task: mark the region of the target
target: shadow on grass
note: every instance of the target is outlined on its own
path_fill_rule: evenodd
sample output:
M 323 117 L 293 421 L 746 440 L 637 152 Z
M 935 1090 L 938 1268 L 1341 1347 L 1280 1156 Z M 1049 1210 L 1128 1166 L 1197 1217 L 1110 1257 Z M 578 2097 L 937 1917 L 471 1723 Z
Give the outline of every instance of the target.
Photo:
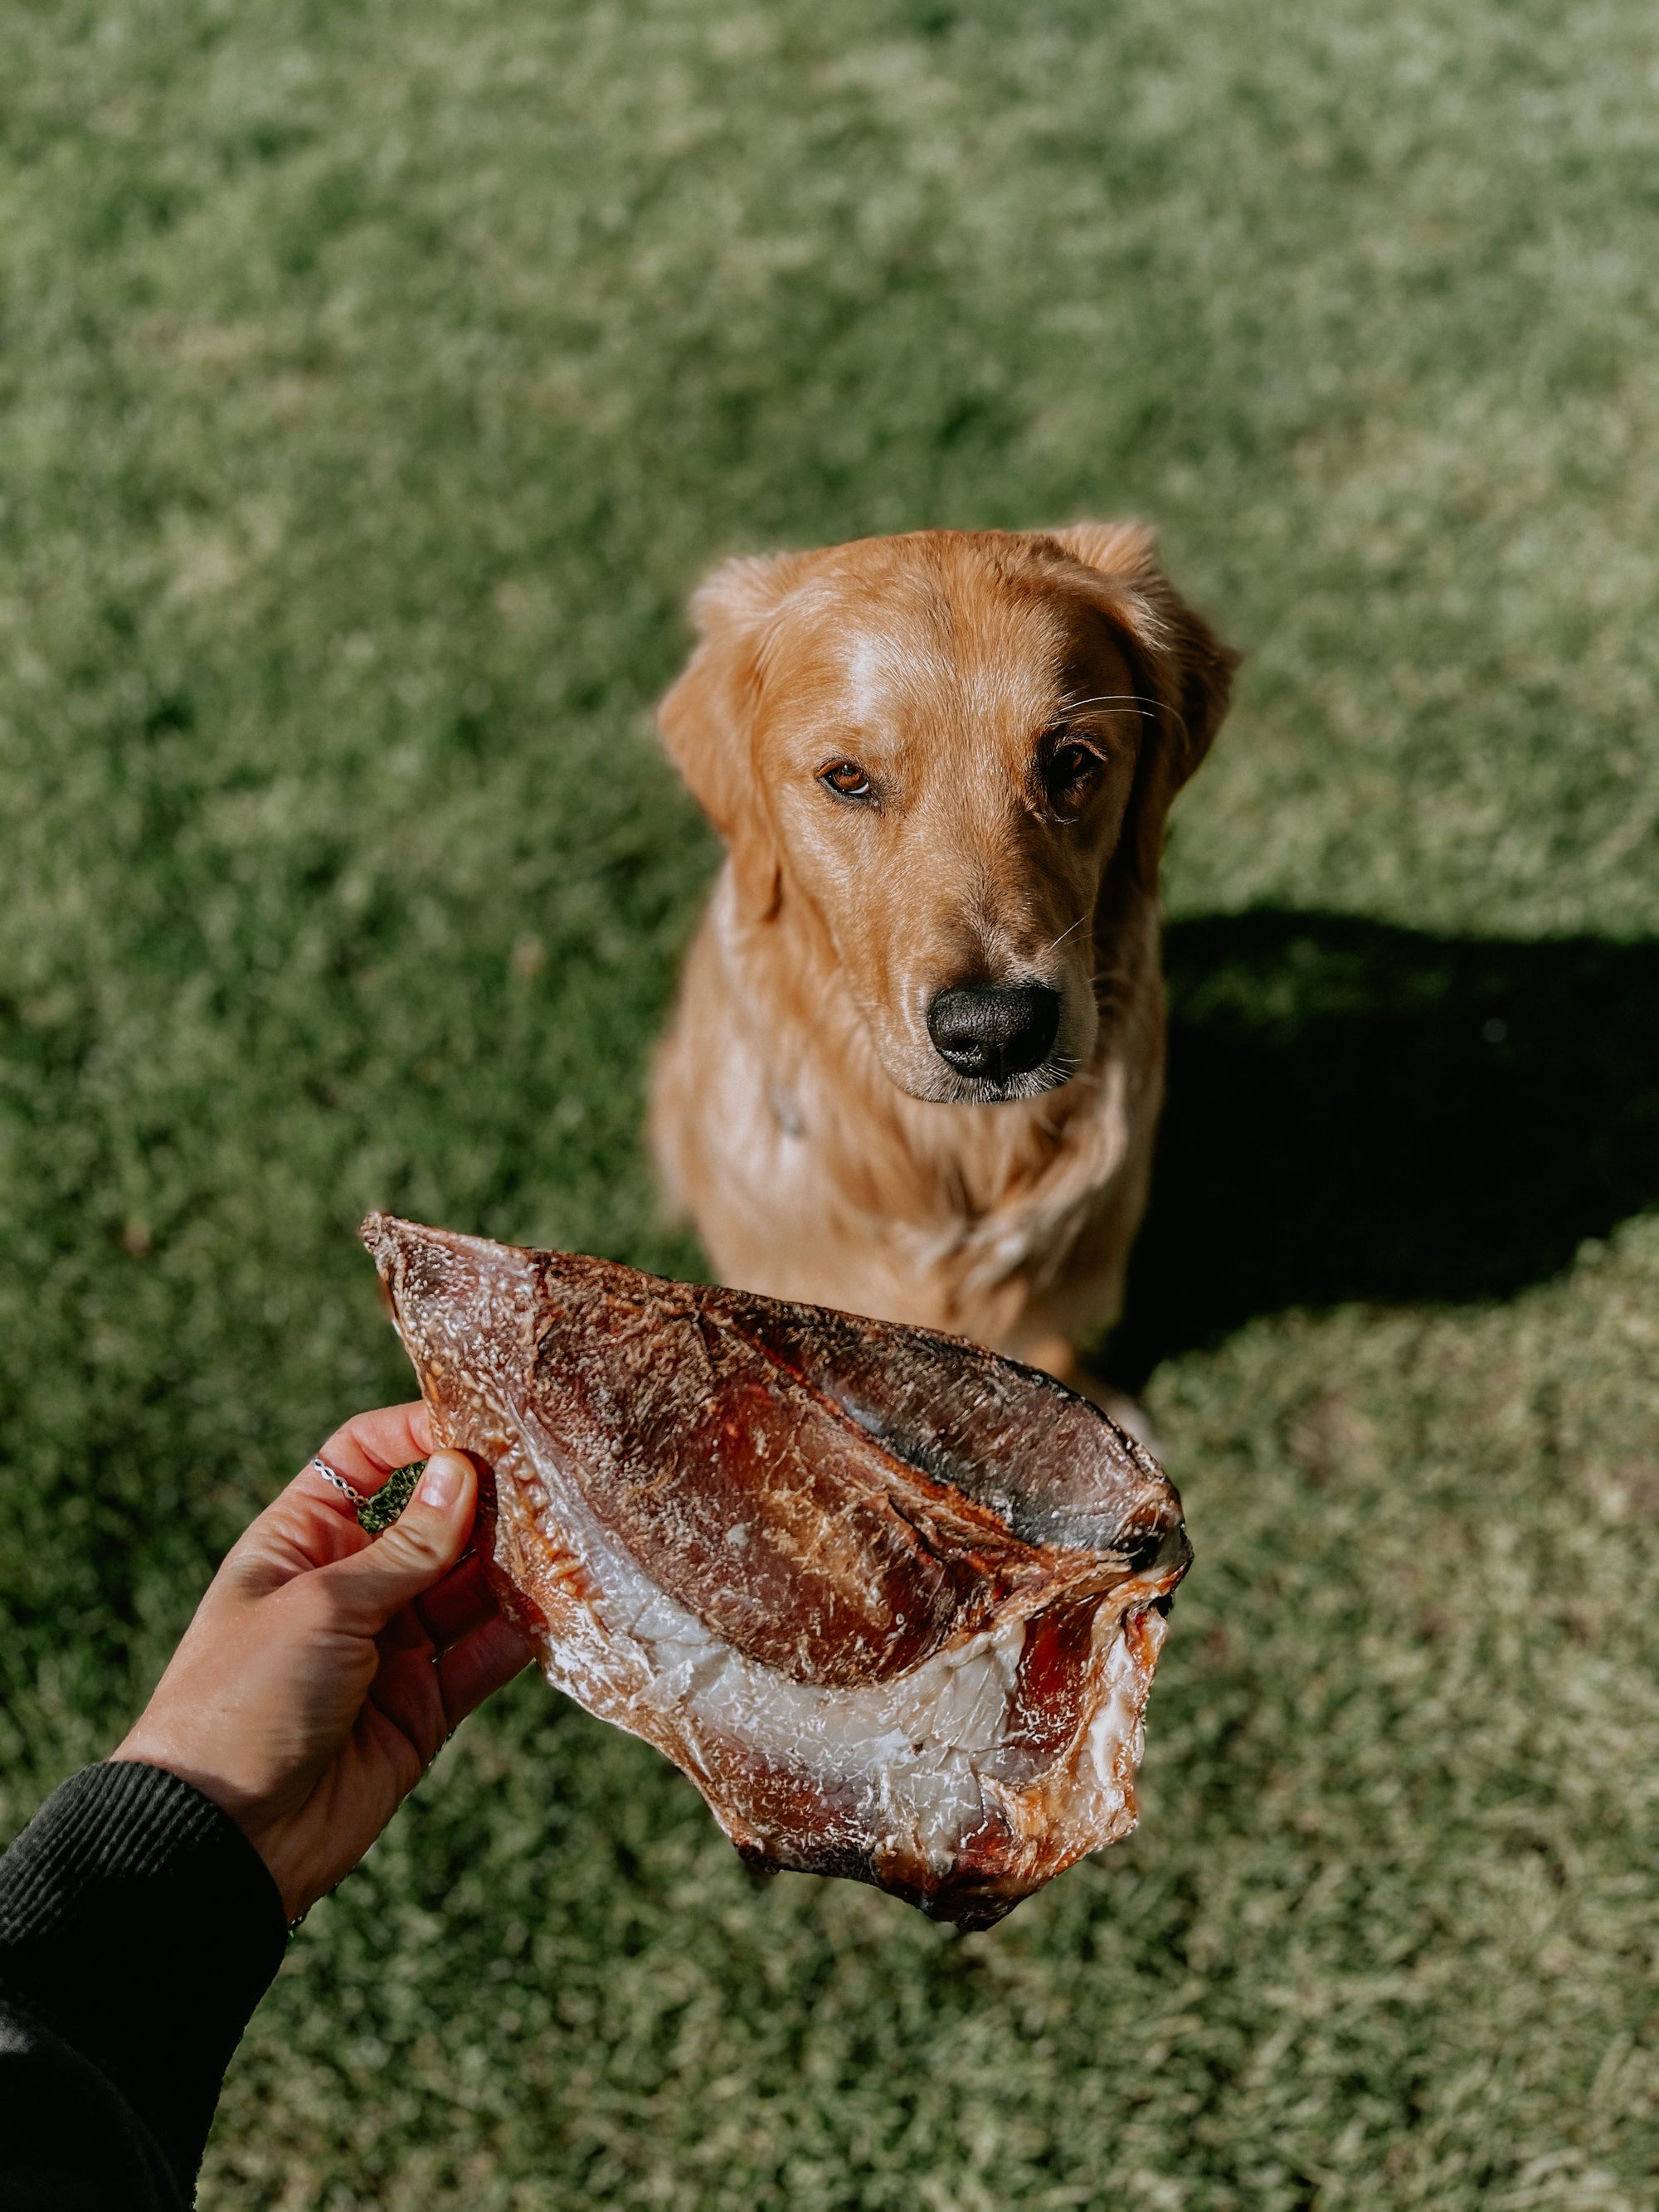
M 1507 1295 L 1562 1269 L 1582 1242 L 1659 1200 L 1659 945 L 1571 938 L 1531 943 L 1443 939 L 1336 915 L 1261 911 L 1171 925 L 1165 939 L 1171 1011 L 1169 1089 L 1151 1206 L 1132 1267 L 1126 1315 L 1105 1358 L 1115 1380 L 1138 1388 L 1155 1362 L 1274 1310 L 1349 1301 L 1455 1301 Z

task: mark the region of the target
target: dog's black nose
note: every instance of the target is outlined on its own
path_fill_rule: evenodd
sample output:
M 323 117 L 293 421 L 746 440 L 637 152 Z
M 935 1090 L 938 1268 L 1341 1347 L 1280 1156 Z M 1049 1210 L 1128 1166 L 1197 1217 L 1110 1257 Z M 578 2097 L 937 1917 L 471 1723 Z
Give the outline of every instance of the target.
M 936 994 L 927 1011 L 927 1030 L 936 1049 L 951 1067 L 963 1075 L 999 1083 L 1037 1067 L 1051 1049 L 1058 1030 L 1060 1008 L 1060 994 L 1046 987 L 1030 985 L 1016 987 L 951 988 Z

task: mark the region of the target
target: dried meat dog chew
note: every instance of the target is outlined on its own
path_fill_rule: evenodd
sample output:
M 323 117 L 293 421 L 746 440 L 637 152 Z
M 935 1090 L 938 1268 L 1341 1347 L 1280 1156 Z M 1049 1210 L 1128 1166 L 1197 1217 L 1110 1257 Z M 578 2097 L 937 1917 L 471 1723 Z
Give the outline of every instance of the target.
M 495 1470 L 481 1485 L 481 1541 L 504 1607 L 537 1648 L 548 1679 L 586 1707 L 654 1743 L 698 1785 L 732 1841 L 751 1863 L 865 1879 L 964 1928 L 984 1928 L 1077 1858 L 1129 1832 L 1146 1701 L 1171 1593 L 1191 1560 L 1176 1491 L 1143 1449 L 1091 1406 L 1047 1376 L 963 1340 L 741 1292 L 663 1280 L 595 1258 L 509 1248 L 375 1214 L 363 1226 L 441 1443 L 470 1450 Z

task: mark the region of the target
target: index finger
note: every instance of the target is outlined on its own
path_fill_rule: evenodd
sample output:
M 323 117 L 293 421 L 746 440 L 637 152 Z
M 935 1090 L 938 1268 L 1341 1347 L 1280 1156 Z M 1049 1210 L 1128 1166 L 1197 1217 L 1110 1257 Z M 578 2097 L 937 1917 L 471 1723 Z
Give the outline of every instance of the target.
M 301 1472 L 246 1528 L 225 1560 L 225 1567 L 258 1588 L 277 1587 L 295 1576 L 356 1554 L 370 1541 L 359 1522 L 356 1505 L 311 1464 Z M 433 1446 L 426 1407 L 417 1401 L 357 1414 L 334 1432 L 316 1455 L 363 1498 L 374 1495 L 396 1468 L 430 1455 Z
M 318 1456 L 366 1497 L 374 1495 L 395 1469 L 430 1455 L 434 1448 L 427 1407 L 418 1400 L 397 1406 L 373 1410 L 356 1415 L 336 1431 L 322 1446 Z

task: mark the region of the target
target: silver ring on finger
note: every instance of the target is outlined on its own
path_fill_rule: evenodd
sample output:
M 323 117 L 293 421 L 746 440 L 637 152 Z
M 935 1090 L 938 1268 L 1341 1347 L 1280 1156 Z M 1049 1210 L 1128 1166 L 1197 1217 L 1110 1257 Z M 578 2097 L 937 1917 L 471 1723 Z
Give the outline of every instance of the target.
M 313 1457 L 309 1463 L 311 1469 L 316 1472 L 359 1508 L 368 1503 L 368 1495 L 358 1489 L 318 1455 Z

